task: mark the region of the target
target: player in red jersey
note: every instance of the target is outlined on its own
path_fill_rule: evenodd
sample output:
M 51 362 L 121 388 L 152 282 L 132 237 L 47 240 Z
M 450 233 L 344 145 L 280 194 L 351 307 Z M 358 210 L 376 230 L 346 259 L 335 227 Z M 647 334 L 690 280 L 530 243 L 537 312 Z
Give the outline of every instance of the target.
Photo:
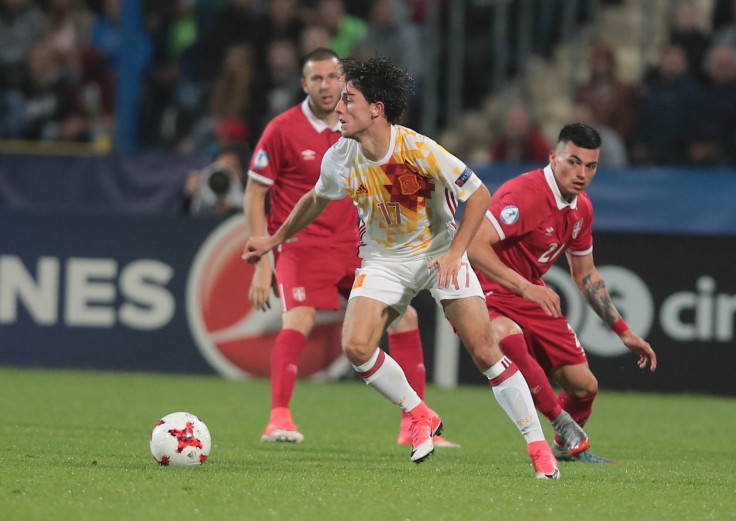
M 644 368 L 649 362 L 652 372 L 657 368 L 656 355 L 649 344 L 630 330 L 619 313 L 593 261 L 593 207 L 585 191 L 596 173 L 601 142 L 598 132 L 587 125 L 576 123 L 562 127 L 555 150 L 550 151 L 550 164 L 545 168 L 523 174 L 502 184 L 494 194 L 485 219 L 468 250 L 468 256 L 481 281 L 490 317 L 502 351 L 519 366 L 532 391 L 536 407 L 551 421 L 556 433 L 552 449 L 558 459 L 591 462 L 612 462 L 588 452 L 589 440 L 582 429 L 591 414 L 593 401 L 598 391 L 598 382 L 589 367 L 584 350 L 561 311 L 560 298 L 541 278 L 565 251 L 574 282 L 592 309 L 618 334 L 625 345 L 639 356 L 638 366 Z M 552 388 L 548 375 L 562 387 L 558 398 Z
M 347 198 L 332 205 L 313 223 L 298 233 L 274 252 L 276 276 L 274 285 L 273 270 L 267 255 L 256 266 L 248 297 L 258 310 L 270 309 L 269 295 L 273 285 L 281 300 L 283 325 L 271 353 L 271 412 L 269 421 L 261 439 L 267 441 L 301 442 L 304 438 L 293 422 L 289 406 L 295 386 L 299 356 L 314 325 L 316 309 L 339 309 L 339 295 L 348 296 L 360 261 L 358 254 L 359 239 L 356 210 L 352 201 Z M 266 127 L 255 149 L 248 174 L 244 211 L 248 236 L 260 235 L 267 229 L 270 235 L 277 230 L 302 196 L 312 188 L 319 177 L 322 158 L 327 149 L 341 137 L 336 108 L 342 88 L 337 54 L 322 47 L 307 55 L 303 68 L 302 87 L 307 96 L 303 102 L 274 118 Z M 405 371 L 412 386 L 423 398 L 426 384 L 423 353 L 416 312 L 413 308 L 388 334 L 389 350 Z M 403 412 L 397 444 L 411 445 L 410 417 Z M 459 446 L 441 438 L 435 438 L 435 445 L 453 447 Z M 270 208 L 266 217 L 266 194 L 270 195 Z

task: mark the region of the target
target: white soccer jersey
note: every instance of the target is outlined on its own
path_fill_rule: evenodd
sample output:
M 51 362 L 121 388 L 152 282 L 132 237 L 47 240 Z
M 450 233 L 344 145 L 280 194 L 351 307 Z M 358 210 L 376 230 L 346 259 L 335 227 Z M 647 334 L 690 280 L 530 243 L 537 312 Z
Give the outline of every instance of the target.
M 362 237 L 360 253 L 363 258 L 397 259 L 436 255 L 448 249 L 456 230 L 454 215 L 459 201 L 464 202 L 483 182 L 461 161 L 432 140 L 406 127 L 395 125 L 391 127 L 391 141 L 386 156 L 377 162 L 370 161 L 362 153 L 358 142 L 352 139 L 342 138 L 328 150 L 323 159 L 320 177 L 315 187 L 318 196 L 331 199 L 340 199 L 348 195 L 355 201 L 362 221 L 361 232 Z

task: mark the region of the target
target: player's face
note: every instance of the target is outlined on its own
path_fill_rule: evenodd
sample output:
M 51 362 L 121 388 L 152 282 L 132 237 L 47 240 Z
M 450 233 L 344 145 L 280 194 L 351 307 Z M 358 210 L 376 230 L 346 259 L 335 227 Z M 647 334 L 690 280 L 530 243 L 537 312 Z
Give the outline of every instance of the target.
M 335 58 L 318 61 L 309 61 L 304 66 L 302 82 L 302 86 L 304 91 L 309 97 L 310 106 L 318 117 L 323 118 L 334 111 L 336 105 L 339 99 L 342 88 L 341 74 L 339 68 L 339 61 Z
M 600 149 L 588 149 L 576 146 L 573 142 L 569 142 L 550 153 L 550 163 L 558 186 L 563 197 L 569 201 L 586 189 L 596 174 Z
M 375 104 L 368 103 L 364 96 L 358 89 L 353 86 L 352 82 L 349 82 L 344 85 L 340 99 L 337 105 L 336 109 L 341 126 L 341 132 L 344 137 L 357 139 L 371 124 L 374 114 L 377 116 L 378 110 Z

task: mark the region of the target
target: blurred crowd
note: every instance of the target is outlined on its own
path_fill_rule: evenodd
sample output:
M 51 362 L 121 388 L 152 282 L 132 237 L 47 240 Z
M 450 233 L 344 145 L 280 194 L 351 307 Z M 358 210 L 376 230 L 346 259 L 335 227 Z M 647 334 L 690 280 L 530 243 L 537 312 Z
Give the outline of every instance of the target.
M 623 81 L 617 69 L 617 50 L 613 42 L 596 41 L 588 50 L 589 79 L 575 86 L 570 121 L 583 121 L 599 129 L 604 141 L 600 163 L 605 166 L 646 165 L 736 166 L 736 0 L 713 0 L 710 21 L 699 10 L 704 3 L 693 0 L 678 0 L 673 3 L 673 18 L 665 44 L 660 49 L 656 63 L 649 67 L 640 80 L 632 83 Z M 547 151 L 553 136 L 545 137 L 533 116 L 533 107 L 519 103 L 508 108 L 487 152 L 487 159 L 495 161 L 543 163 L 547 160 Z
M 268 120 L 301 100 L 300 63 L 305 54 L 320 46 L 332 47 L 339 55 L 389 56 L 416 78 L 418 95 L 424 86 L 424 64 L 426 0 L 142 0 L 142 33 L 133 41 L 121 35 L 121 0 L 0 0 L 0 139 L 88 142 L 108 151 L 114 141 L 117 80 L 122 55 L 133 52 L 139 58 L 141 74 L 137 133 L 139 145 L 208 153 L 212 157 L 225 148 L 244 161 Z M 635 84 L 622 81 L 617 71 L 616 44 L 598 41 L 589 49 L 589 79 L 575 87 L 571 118 L 598 127 L 605 139 L 600 163 L 607 165 L 736 165 L 736 0 L 714 0 L 709 20 L 697 12 L 702 3 L 695 0 L 677 0 L 669 35 L 656 63 Z M 496 125 L 485 148 L 487 161 L 546 162 L 552 136 L 545 136 L 534 119 L 534 108 L 522 102 L 508 106 L 501 123 L 485 121 L 482 125 Z M 417 126 L 418 105 L 408 113 L 408 125 Z
M 142 0 L 143 33 L 134 40 L 124 40 L 121 31 L 121 0 L 0 0 L 0 139 L 94 142 L 109 147 L 115 126 L 116 79 L 122 53 L 136 52 L 142 72 L 137 136 L 140 145 L 206 151 L 221 146 L 220 136 L 226 134 L 252 146 L 269 119 L 302 99 L 300 62 L 307 53 L 320 46 L 332 47 L 339 55 L 388 55 L 412 73 L 420 86 L 423 74 L 421 28 L 425 0 L 168 0 Z

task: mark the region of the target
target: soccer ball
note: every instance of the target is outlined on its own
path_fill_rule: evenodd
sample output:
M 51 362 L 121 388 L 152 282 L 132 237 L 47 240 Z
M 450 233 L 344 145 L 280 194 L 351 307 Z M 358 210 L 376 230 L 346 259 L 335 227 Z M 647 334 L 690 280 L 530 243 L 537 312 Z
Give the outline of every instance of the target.
M 157 422 L 150 436 L 150 449 L 154 459 L 162 466 L 199 466 L 207 459 L 211 448 L 211 437 L 208 429 L 204 422 L 195 415 L 187 412 L 175 412 L 165 416 Z

